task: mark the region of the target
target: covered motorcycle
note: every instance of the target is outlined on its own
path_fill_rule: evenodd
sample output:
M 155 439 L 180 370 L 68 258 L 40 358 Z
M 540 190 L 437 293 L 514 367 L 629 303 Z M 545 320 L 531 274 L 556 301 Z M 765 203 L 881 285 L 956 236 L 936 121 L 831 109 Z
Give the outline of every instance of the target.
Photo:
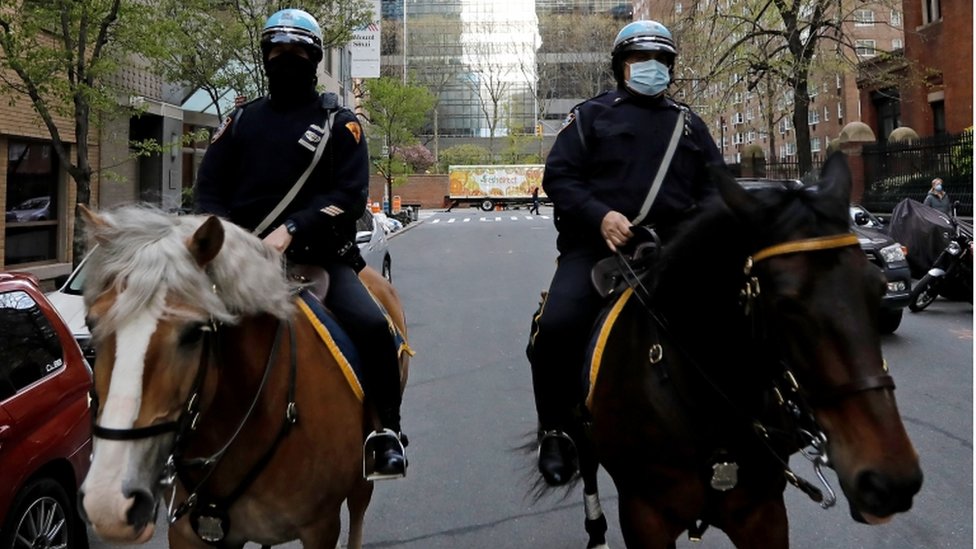
M 892 235 L 904 242 L 909 242 L 909 263 L 914 273 L 920 271 L 920 280 L 912 290 L 909 308 L 914 312 L 922 310 L 929 305 L 940 295 L 950 299 L 972 301 L 972 268 L 973 254 L 972 245 L 973 229 L 971 224 L 958 220 L 954 215 L 948 216 L 912 200 L 906 200 L 897 205 L 893 213 L 891 228 Z M 926 266 L 925 262 L 934 255 Z

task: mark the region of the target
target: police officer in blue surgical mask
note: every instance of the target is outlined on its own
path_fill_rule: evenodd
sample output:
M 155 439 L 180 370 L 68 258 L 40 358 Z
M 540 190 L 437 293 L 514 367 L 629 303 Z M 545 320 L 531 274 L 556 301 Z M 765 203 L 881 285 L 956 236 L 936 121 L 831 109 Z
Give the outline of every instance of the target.
M 618 87 L 576 106 L 558 136 L 546 161 L 543 188 L 553 203 L 559 256 L 556 270 L 542 306 L 533 319 L 527 355 L 531 364 L 539 428 L 539 471 L 550 485 L 566 484 L 579 470 L 575 442 L 580 435 L 581 375 L 588 338 L 603 302 L 591 286 L 590 273 L 593 265 L 630 241 L 634 224 L 653 225 L 665 243 L 678 223 L 688 218 L 715 188 L 706 171 L 707 165 L 723 165 L 723 160 L 704 122 L 686 106 L 666 97 L 677 53 L 670 31 L 657 21 L 643 20 L 622 27 L 613 44 L 611 65 Z

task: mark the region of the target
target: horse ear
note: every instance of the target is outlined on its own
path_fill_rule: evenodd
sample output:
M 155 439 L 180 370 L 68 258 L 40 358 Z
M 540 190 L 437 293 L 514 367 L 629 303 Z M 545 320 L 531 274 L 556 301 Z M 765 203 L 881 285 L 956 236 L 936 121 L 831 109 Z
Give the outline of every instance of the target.
M 204 266 L 211 262 L 216 256 L 223 245 L 225 233 L 222 225 L 219 219 L 215 216 L 210 216 L 194 233 L 190 238 L 187 244 L 188 249 L 200 267 Z
M 733 213 L 744 219 L 753 219 L 758 215 L 760 208 L 760 202 L 738 183 L 724 167 L 709 164 L 708 169 L 711 177 L 716 183 L 720 196 Z
M 834 199 L 846 205 L 850 202 L 850 196 L 852 184 L 852 179 L 847 157 L 843 152 L 838 151 L 831 154 L 826 161 L 821 171 L 820 180 L 818 184 L 820 194 Z
M 111 227 L 107 220 L 90 209 L 84 203 L 78 203 L 77 206 L 86 227 L 89 239 L 93 240 L 99 244 L 105 244 L 109 238 L 104 234 L 106 228 L 107 229 Z

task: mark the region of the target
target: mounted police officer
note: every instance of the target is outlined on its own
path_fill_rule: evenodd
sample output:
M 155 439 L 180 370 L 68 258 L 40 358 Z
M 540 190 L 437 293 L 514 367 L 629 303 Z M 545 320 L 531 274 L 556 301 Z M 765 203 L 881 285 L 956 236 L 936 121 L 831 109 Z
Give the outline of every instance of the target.
M 656 21 L 644 20 L 624 25 L 614 40 L 611 63 L 618 88 L 595 97 L 575 107 L 557 138 L 546 161 L 543 188 L 553 202 L 559 257 L 550 288 L 534 320 L 527 353 L 531 364 L 539 427 L 539 469 L 548 485 L 562 485 L 577 473 L 578 459 L 574 439 L 581 435 L 579 415 L 582 397 L 579 385 L 589 335 L 604 302 L 591 285 L 591 267 L 631 241 L 633 225 L 652 225 L 665 242 L 677 223 L 687 218 L 714 189 L 705 169 L 708 164 L 720 165 L 724 162 L 704 122 L 686 107 L 664 96 L 672 76 L 677 51 L 669 29 Z
M 334 94 L 317 94 L 317 67 L 323 56 L 321 27 L 309 13 L 292 8 L 273 13 L 262 30 L 261 47 L 265 73 L 268 78 L 269 95 L 238 107 L 215 134 L 199 169 L 196 193 L 197 211 L 218 215 L 259 234 L 267 244 L 284 253 L 291 263 L 321 266 L 329 272 L 331 289 L 325 301 L 350 335 L 367 370 L 367 388 L 383 429 L 369 435 L 367 447 L 375 449 L 375 469 L 366 476 L 371 479 L 403 477 L 407 466 L 400 438 L 400 380 L 397 350 L 386 318 L 356 273 L 365 266 L 355 242 L 356 220 L 362 215 L 367 203 L 369 168 L 366 138 L 354 113 L 338 106 Z M 285 196 L 299 189 L 289 202 Z

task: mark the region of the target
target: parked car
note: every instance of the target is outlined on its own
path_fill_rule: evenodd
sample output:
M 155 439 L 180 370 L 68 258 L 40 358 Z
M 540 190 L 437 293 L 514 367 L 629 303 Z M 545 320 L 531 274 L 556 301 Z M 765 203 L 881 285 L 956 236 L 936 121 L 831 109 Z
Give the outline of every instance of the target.
M 356 242 L 366 263 L 378 271 L 388 280 L 392 282 L 392 262 L 386 236 L 387 231 L 382 219 L 389 220 L 384 214 L 381 220 L 380 214 L 373 214 L 368 208 L 357 222 L 357 229 Z
M 38 221 L 51 219 L 51 199 L 49 196 L 30 198 L 22 202 L 7 212 L 6 219 L 11 220 L 11 214 L 13 214 L 14 220 L 20 222 Z
M 885 334 L 893 333 L 898 327 L 902 319 L 904 308 L 910 303 L 911 285 L 911 275 L 906 256 L 907 249 L 887 234 L 885 224 L 877 217 L 861 206 L 856 204 L 849 207 L 853 232 L 858 236 L 861 247 L 870 261 L 884 273 L 887 281 L 887 289 L 883 297 L 879 320 L 879 331 Z
M 78 488 L 88 471 L 92 449 L 89 393 L 92 383 L 91 371 L 66 325 L 41 291 L 35 278 L 28 274 L 0 273 L 0 394 L 0 548 L 27 547 L 87 547 L 87 532 L 76 506 Z

